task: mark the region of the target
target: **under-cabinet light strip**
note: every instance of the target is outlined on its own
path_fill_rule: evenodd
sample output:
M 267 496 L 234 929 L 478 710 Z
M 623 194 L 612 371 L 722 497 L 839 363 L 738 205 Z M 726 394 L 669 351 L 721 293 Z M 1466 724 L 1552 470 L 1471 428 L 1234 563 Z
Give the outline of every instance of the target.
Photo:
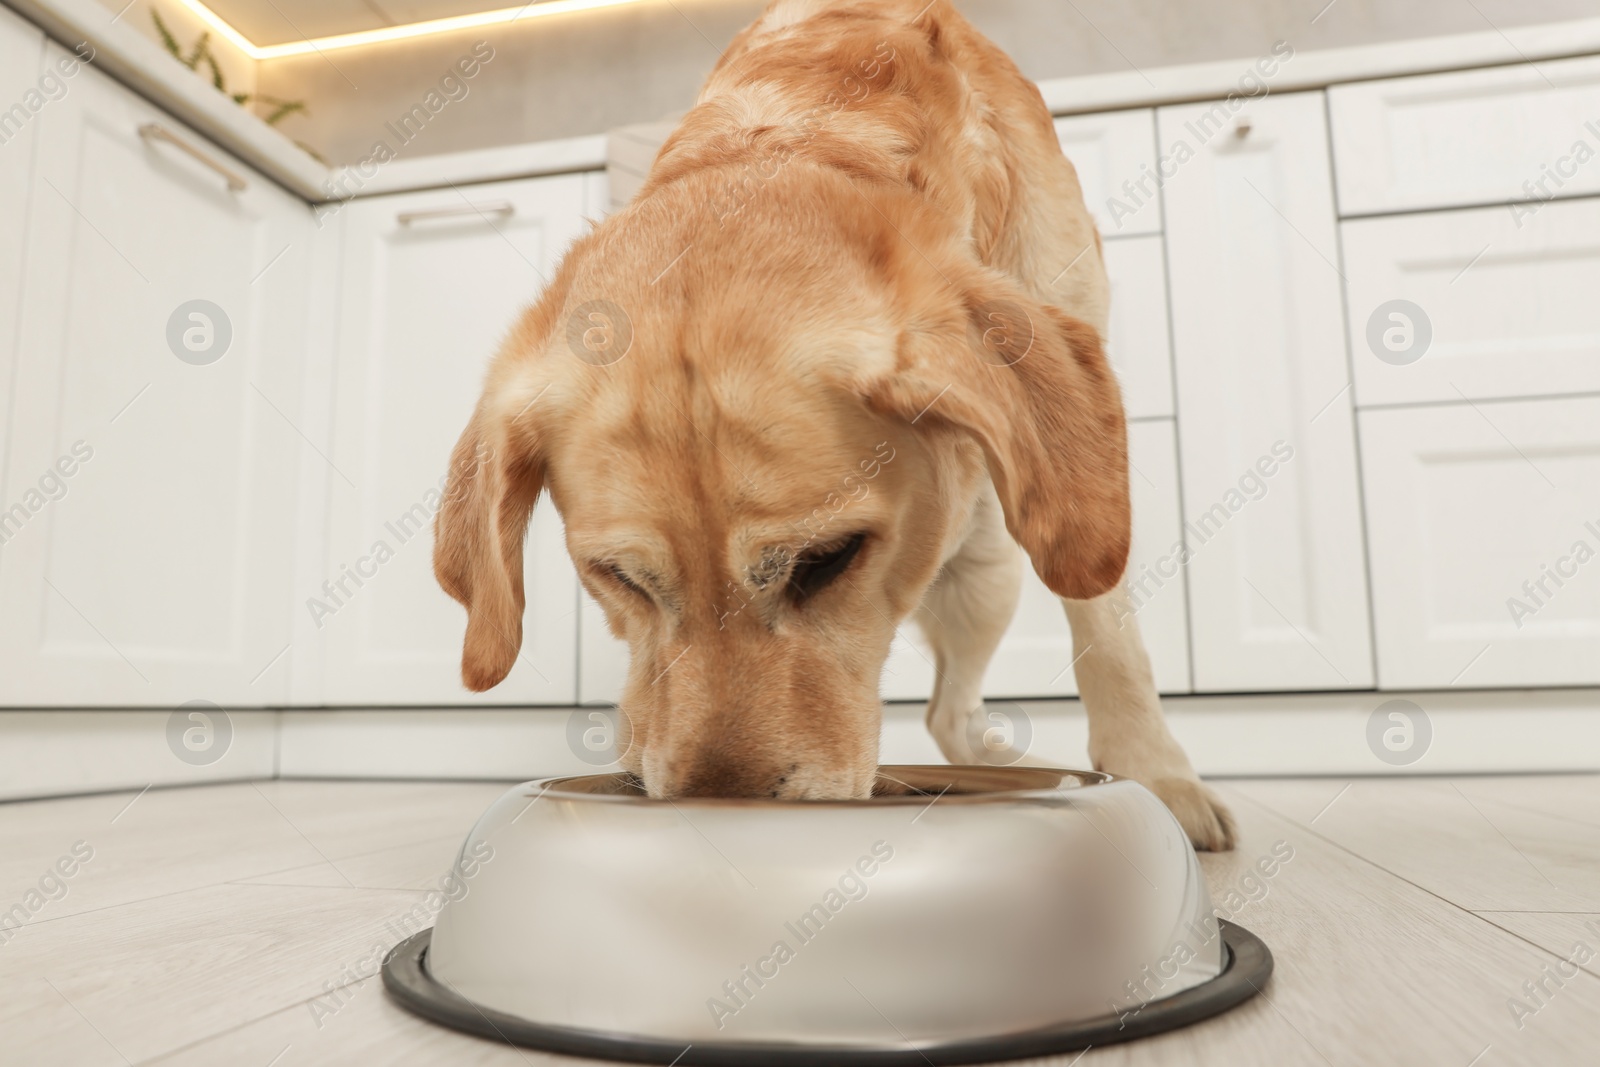
M 640 0 L 544 0 L 520 6 L 383 28 L 315 38 L 275 45 L 259 46 L 248 40 L 231 25 L 198 0 L 182 0 L 185 6 L 214 30 L 254 60 L 274 59 L 380 43 L 486 26 L 511 23 L 539 17 L 636 3 Z

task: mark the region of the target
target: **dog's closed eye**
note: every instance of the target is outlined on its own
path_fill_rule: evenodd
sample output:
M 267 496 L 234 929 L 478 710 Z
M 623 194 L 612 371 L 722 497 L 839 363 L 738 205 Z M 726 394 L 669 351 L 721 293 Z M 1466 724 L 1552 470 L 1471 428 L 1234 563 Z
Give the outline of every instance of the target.
M 635 594 L 648 598 L 650 594 L 645 588 L 630 578 L 626 572 L 618 565 L 614 563 L 597 563 L 596 568 L 618 584 Z
M 802 601 L 819 592 L 847 570 L 858 554 L 866 539 L 866 533 L 857 533 L 836 545 L 803 555 L 796 561 L 789 578 L 789 592 L 796 602 Z

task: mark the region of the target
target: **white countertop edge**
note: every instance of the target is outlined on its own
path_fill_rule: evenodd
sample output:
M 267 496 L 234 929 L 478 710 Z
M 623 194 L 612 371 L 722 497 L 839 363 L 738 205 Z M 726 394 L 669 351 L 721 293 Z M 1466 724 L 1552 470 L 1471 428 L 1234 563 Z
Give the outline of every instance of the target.
M 1600 52 L 1600 17 L 1581 20 L 1453 35 L 1337 48 L 1295 51 L 1291 59 L 1277 63 L 1277 70 L 1267 81 L 1273 92 L 1322 88 L 1341 83 L 1585 55 Z M 1259 57 L 1043 80 L 1037 83 L 1048 108 L 1057 116 L 1221 98 L 1240 90 L 1240 79 L 1261 58 L 1272 58 L 1269 53 Z
M 288 137 L 238 105 L 171 59 L 159 46 L 119 20 L 94 0 L 0 0 L 68 50 L 85 41 L 95 50 L 94 65 L 288 190 L 313 204 L 345 198 L 340 188 L 365 196 L 495 180 L 605 168 L 607 137 L 603 134 L 464 152 L 394 159 L 364 181 L 351 165 L 331 169 L 301 150 Z
M 337 167 L 329 176 L 335 199 L 369 196 L 554 174 L 601 170 L 606 167 L 608 134 L 592 135 L 466 151 L 396 159 L 373 170 L 354 165 Z M 331 197 L 323 191 L 318 199 L 325 200 Z
M 355 164 L 330 169 L 302 151 L 292 141 L 177 64 L 158 47 L 93 0 L 0 0 L 67 48 L 86 40 L 97 52 L 94 64 L 313 205 L 333 200 L 551 174 L 605 169 L 608 134 L 392 160 L 364 175 Z M 1274 92 L 1320 88 L 1340 83 L 1600 53 L 1600 17 L 1558 23 L 1332 49 L 1298 51 L 1267 80 Z M 1239 89 L 1239 79 L 1257 60 L 1252 58 L 1045 80 L 1037 83 L 1052 114 L 1065 115 L 1220 98 Z
M 321 190 L 329 169 L 294 145 L 292 141 L 173 60 L 158 45 L 124 23 L 113 20 L 114 14 L 93 0 L 0 0 L 69 50 L 85 40 L 95 50 L 94 65 L 296 194 L 311 201 L 327 199 Z

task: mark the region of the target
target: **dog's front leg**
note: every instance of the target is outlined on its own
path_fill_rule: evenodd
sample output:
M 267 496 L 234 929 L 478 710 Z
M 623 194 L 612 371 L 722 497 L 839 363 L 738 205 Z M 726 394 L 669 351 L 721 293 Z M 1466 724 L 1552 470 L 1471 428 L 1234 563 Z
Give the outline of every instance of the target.
M 1234 823 L 1226 807 L 1202 784 L 1165 721 L 1145 648 L 1125 592 L 1121 588 L 1089 601 L 1063 600 L 1073 634 L 1076 678 L 1089 721 L 1089 754 L 1096 768 L 1141 782 L 1167 804 L 1198 849 L 1227 850 L 1234 846 Z M 927 712 L 927 725 L 945 757 L 953 763 L 974 763 L 996 753 L 977 753 L 973 745 L 987 724 L 981 686 L 988 663 L 1011 621 L 1020 591 L 1025 559 L 1006 531 L 1001 509 L 991 490 L 980 497 L 966 541 L 945 567 L 916 616 L 933 649 L 938 680 Z M 1021 752 L 1017 763 L 1038 763 L 1035 757 Z
M 1125 590 L 1120 587 L 1091 601 L 1062 600 L 1073 632 L 1076 677 L 1088 720 L 1090 757 L 1096 769 L 1139 781 L 1164 801 L 1200 850 L 1225 851 L 1234 847 L 1235 827 L 1230 811 L 1199 779 L 1184 751 L 1170 732 L 1162 712 L 1147 653 Z
M 936 684 L 925 716 L 928 728 L 946 759 L 959 764 L 979 761 L 972 747 L 974 719 L 982 714 L 982 684 L 989 663 L 1012 620 L 1021 590 L 1025 557 L 1005 529 L 1003 513 L 991 487 L 979 497 L 967 535 L 956 555 L 947 562 L 915 615 L 935 654 Z

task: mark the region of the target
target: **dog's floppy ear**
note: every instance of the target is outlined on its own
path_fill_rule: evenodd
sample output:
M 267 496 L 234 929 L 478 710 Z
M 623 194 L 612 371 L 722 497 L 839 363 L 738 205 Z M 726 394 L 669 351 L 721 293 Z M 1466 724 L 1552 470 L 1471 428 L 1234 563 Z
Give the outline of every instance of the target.
M 520 653 L 525 600 L 523 582 L 523 545 L 533 506 L 543 486 L 543 463 L 536 430 L 502 409 L 508 397 L 491 382 L 453 452 L 445 496 L 435 519 L 434 572 L 443 589 L 468 609 L 468 623 L 462 655 L 462 680 L 470 690 L 485 691 L 506 678 Z
M 1126 425 L 1119 389 L 1105 356 L 1098 331 L 1085 323 L 1013 291 L 997 289 L 970 291 L 965 303 L 965 337 L 950 329 L 907 329 L 901 336 L 896 369 L 869 387 L 868 404 L 922 426 L 947 427 L 969 434 L 982 448 L 1011 534 L 1028 553 L 1039 576 L 1058 596 L 1086 600 L 1112 590 L 1126 569 L 1131 538 Z

